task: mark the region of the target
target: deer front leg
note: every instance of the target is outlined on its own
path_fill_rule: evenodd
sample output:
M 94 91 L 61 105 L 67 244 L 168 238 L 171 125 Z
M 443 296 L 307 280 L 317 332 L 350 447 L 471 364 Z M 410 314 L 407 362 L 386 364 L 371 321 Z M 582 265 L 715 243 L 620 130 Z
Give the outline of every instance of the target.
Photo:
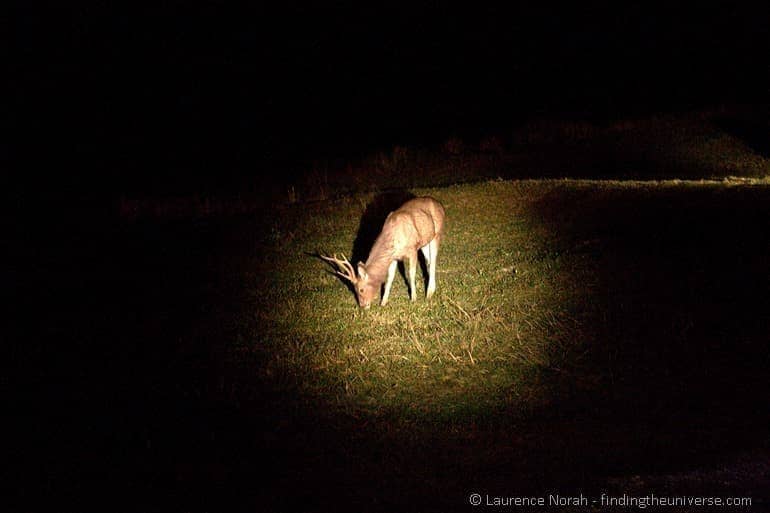
M 394 260 L 390 264 L 388 268 L 384 291 L 383 296 L 381 302 L 381 306 L 385 306 L 387 304 L 393 280 L 396 273 L 398 261 Z
M 413 254 L 408 257 L 407 262 L 407 271 L 409 283 L 410 295 L 410 300 L 414 302 L 416 299 L 416 288 L 415 283 L 417 263 L 417 254 L 416 250 Z
M 436 291 L 436 261 L 438 246 L 436 238 L 427 245 L 421 248 L 421 250 L 425 259 L 428 270 L 428 282 L 426 294 L 426 298 L 430 299 Z

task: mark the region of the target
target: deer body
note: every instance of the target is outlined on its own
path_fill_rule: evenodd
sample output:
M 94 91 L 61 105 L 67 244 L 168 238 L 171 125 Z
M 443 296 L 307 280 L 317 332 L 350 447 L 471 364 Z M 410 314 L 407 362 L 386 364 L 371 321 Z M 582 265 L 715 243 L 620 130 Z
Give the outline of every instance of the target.
M 436 259 L 444 228 L 445 212 L 443 206 L 431 197 L 420 197 L 408 201 L 399 208 L 388 215 L 365 263 L 359 262 L 357 266 L 357 277 L 348 261 L 335 258 L 323 257 L 327 260 L 336 264 L 346 271 L 338 273 L 353 283 L 359 305 L 363 308 L 369 308 L 372 300 L 378 295 L 383 284 L 385 285 L 381 301 L 382 306 L 387 304 L 399 260 L 404 262 L 409 284 L 410 300 L 416 301 L 415 279 L 418 260 L 418 251 L 422 251 L 428 270 L 428 281 L 426 297 L 431 299 L 436 289 Z

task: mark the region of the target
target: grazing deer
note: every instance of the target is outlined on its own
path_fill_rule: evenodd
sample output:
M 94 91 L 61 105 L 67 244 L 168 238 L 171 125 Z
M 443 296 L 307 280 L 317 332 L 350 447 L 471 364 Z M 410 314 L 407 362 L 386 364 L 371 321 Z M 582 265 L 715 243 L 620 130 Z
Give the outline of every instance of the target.
M 428 283 L 426 297 L 431 298 L 436 289 L 436 259 L 444 228 L 445 214 L 443 206 L 432 197 L 419 197 L 408 201 L 387 216 L 382 229 L 373 246 L 365 264 L 360 262 L 357 266 L 357 275 L 347 258 L 320 256 L 338 267 L 337 274 L 350 281 L 354 287 L 359 306 L 368 309 L 375 295 L 379 294 L 383 282 L 385 286 L 381 301 L 382 307 L 387 304 L 398 261 L 404 261 L 409 283 L 411 302 L 416 300 L 415 278 L 417 265 L 417 252 L 421 249 L 428 269 Z

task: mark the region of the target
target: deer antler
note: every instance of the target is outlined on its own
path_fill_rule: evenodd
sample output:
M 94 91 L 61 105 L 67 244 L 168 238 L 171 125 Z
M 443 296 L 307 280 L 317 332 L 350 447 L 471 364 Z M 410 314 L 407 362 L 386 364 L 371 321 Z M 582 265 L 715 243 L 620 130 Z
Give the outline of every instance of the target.
M 335 252 L 334 256 L 330 257 L 320 254 L 319 255 L 321 258 L 335 265 L 344 272 L 337 270 L 336 273 L 342 277 L 350 281 L 355 284 L 358 280 L 354 269 L 343 253 L 342 256 L 342 260 L 338 259 Z

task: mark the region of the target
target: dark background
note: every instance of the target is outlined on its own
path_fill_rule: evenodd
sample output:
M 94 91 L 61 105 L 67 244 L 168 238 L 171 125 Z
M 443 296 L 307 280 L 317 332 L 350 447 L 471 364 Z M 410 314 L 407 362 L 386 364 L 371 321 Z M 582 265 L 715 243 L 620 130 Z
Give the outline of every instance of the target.
M 11 90 L 7 99 L 14 136 L 10 145 L 22 162 L 39 162 L 55 167 L 58 189 L 167 194 L 212 189 L 258 175 L 293 176 L 320 159 L 347 159 L 396 144 L 418 146 L 457 137 L 503 132 L 533 116 L 579 117 L 591 121 L 737 102 L 762 102 L 767 96 L 766 19 L 757 8 L 735 2 L 695 3 L 546 2 L 454 7 L 434 2 L 374 5 L 355 2 L 320 2 L 315 6 L 282 7 L 262 3 L 161 1 L 149 3 L 91 2 L 16 5 L 8 21 L 14 58 L 7 69 Z M 64 162 L 77 163 L 64 171 Z
M 16 510 L 160 510 L 217 511 L 223 500 L 253 494 L 250 511 L 264 504 L 329 507 L 339 490 L 362 497 L 361 503 L 340 504 L 341 509 L 365 510 L 382 486 L 366 469 L 394 447 L 364 439 L 351 449 L 349 429 L 329 430 L 254 384 L 256 399 L 224 399 L 217 380 L 233 371 L 223 363 L 232 335 L 232 312 L 244 307 L 244 269 L 231 269 L 233 255 L 254 250 L 254 219 L 207 219 L 190 222 L 116 222 L 114 205 L 117 197 L 170 197 L 254 188 L 267 181 L 289 183 L 319 161 L 343 162 L 400 144 L 412 147 L 501 133 L 539 117 L 586 119 L 595 122 L 732 103 L 766 105 L 768 92 L 767 17 L 753 7 L 733 2 L 665 5 L 651 3 L 537 2 L 458 8 L 436 3 L 372 6 L 364 2 L 326 2 L 316 7 L 288 7 L 237 2 L 96 2 L 12 3 L 3 22 L 11 57 L 4 62 L 5 92 L 2 113 L 11 130 L 0 146 L 4 163 L 3 188 L 13 215 L 4 216 L 3 254 L 11 258 L 1 274 L 11 343 L 4 344 L 2 389 L 9 397 L 4 413 L 13 434 L 6 436 L 2 481 L 17 494 Z M 445 446 L 439 445 L 414 457 L 408 446 L 374 469 L 389 471 L 388 496 L 402 494 L 400 470 L 416 473 Z M 570 438 L 568 428 L 532 442 L 537 447 L 518 463 L 523 480 L 533 468 L 572 469 L 552 455 L 552 442 Z M 759 193 L 748 202 L 733 198 L 728 206 L 746 205 L 757 216 L 717 218 L 726 233 L 740 226 L 766 233 L 766 204 Z M 753 275 L 721 270 L 726 290 L 738 298 Z M 603 471 L 640 472 L 610 445 Z M 760 320 L 767 289 L 760 287 L 744 302 Z M 566 461 L 579 463 L 592 446 L 578 436 Z M 765 401 L 755 401 L 758 413 L 748 416 L 751 431 L 766 425 Z M 297 470 L 315 480 L 299 497 L 294 482 Z M 766 234 L 743 251 L 765 269 L 753 248 L 767 248 Z M 760 391 L 747 397 L 765 399 L 762 387 L 744 378 L 743 387 Z M 653 233 L 664 220 L 662 213 L 643 226 Z M 433 468 L 464 478 L 462 467 Z M 435 461 L 453 461 L 451 444 Z M 636 430 L 620 441 L 636 449 Z M 750 347 L 759 367 L 764 346 Z M 719 251 L 704 269 L 720 269 Z M 306 447 L 320 454 L 314 463 L 305 457 Z M 767 321 L 750 333 L 759 342 Z M 716 439 L 695 447 L 722 447 Z M 592 423 L 582 435 L 588 440 L 594 435 Z M 252 385 L 247 363 L 242 381 Z M 632 242 L 637 232 L 620 227 Z M 739 372 L 725 363 L 728 378 Z M 266 467 L 273 477 L 259 481 Z M 586 465 L 586 477 L 598 471 Z

